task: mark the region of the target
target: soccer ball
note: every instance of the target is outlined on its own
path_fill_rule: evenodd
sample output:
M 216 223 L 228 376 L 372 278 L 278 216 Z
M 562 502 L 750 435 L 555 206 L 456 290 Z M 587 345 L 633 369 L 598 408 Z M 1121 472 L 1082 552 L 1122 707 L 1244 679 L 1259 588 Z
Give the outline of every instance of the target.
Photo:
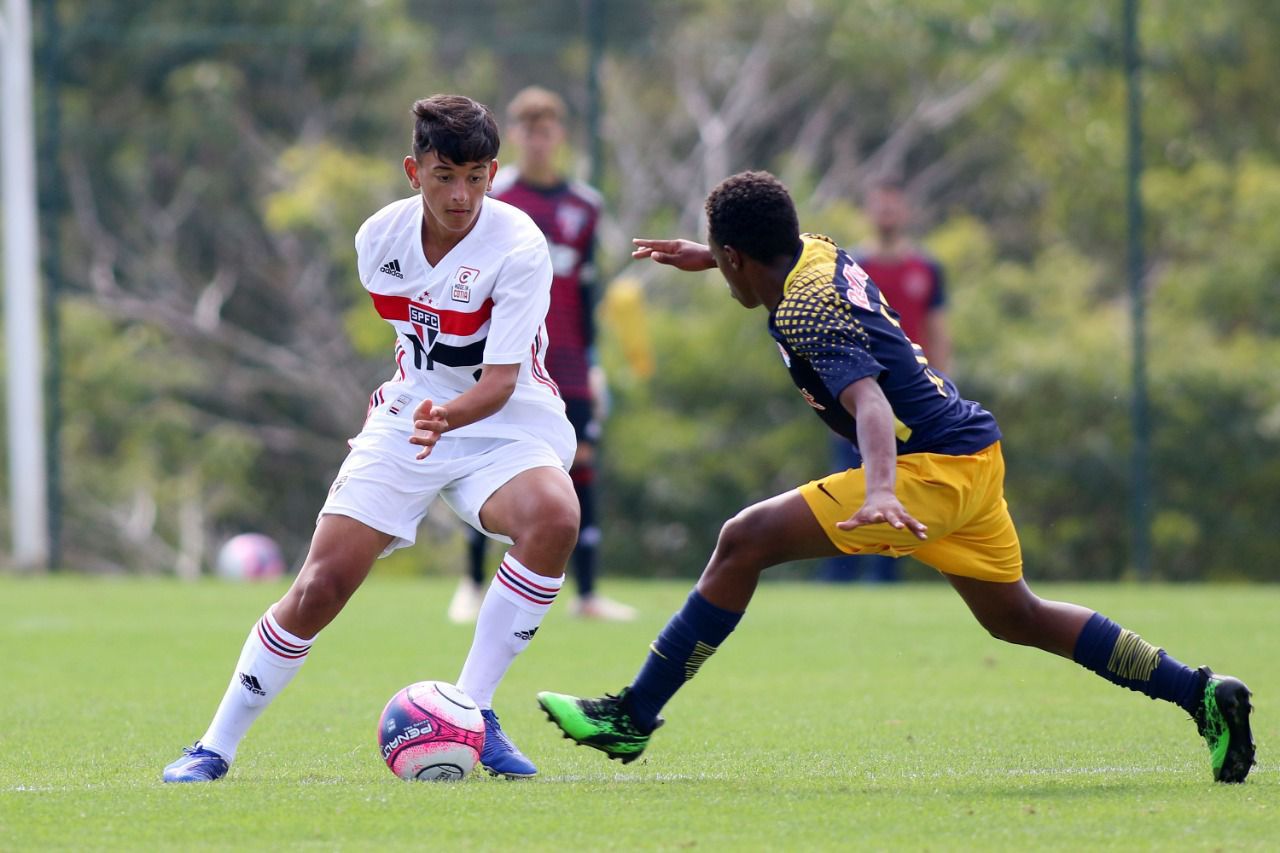
M 485 740 L 485 726 L 480 710 L 474 701 L 454 685 L 439 681 L 424 681 L 409 685 L 396 693 L 385 706 L 379 721 L 378 734 L 382 757 L 393 773 L 404 780 L 455 781 L 465 778 L 478 762 Z
M 266 535 L 258 533 L 244 533 L 236 536 L 227 541 L 220 550 L 216 563 L 217 574 L 225 580 L 270 580 L 278 578 L 285 572 L 286 564 L 281 550 L 275 541 Z

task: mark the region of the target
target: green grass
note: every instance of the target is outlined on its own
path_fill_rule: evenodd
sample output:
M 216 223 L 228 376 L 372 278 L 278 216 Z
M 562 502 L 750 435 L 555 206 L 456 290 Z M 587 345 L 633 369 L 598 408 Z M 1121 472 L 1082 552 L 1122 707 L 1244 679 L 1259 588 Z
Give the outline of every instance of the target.
M 739 631 L 667 708 L 668 722 L 641 761 L 625 767 L 560 739 L 533 703 L 539 688 L 596 695 L 628 683 L 653 636 L 688 591 L 684 583 L 612 583 L 608 591 L 644 609 L 638 624 L 608 625 L 573 622 L 560 604 L 498 693 L 497 706 L 509 735 L 542 767 L 536 781 L 508 782 L 476 774 L 458 785 L 402 783 L 381 765 L 375 743 L 376 716 L 391 693 L 415 679 L 454 679 L 470 640 L 470 630 L 446 624 L 442 615 L 452 584 L 443 580 L 372 580 L 319 640 L 304 671 L 250 733 L 227 780 L 207 786 L 163 786 L 159 770 L 205 729 L 250 625 L 283 588 L 151 580 L 0 579 L 0 849 L 99 848 L 164 849 L 217 848 L 714 849 L 1224 849 L 1273 848 L 1280 835 L 1280 792 L 1271 745 L 1279 742 L 1275 704 L 1280 684 L 1275 635 L 1280 589 L 1273 587 L 1044 587 L 1040 593 L 1095 606 L 1192 665 L 1205 662 L 1246 679 L 1254 691 L 1259 764 L 1245 786 L 1213 784 L 1204 745 L 1182 711 L 1107 684 L 1069 662 L 991 640 L 941 584 L 872 588 L 777 584 L 764 586 Z

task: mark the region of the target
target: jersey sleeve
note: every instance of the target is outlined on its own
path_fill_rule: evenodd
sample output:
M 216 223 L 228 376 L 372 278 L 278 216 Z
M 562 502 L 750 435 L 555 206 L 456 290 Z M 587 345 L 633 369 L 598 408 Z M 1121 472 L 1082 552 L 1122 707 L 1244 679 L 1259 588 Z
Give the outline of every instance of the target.
M 552 267 L 546 241 L 538 231 L 536 238 L 514 248 L 506 259 L 493 291 L 494 306 L 483 358 L 485 364 L 517 364 L 528 356 L 537 334 L 545 320 L 550 301 Z
M 582 325 L 583 345 L 589 349 L 595 345 L 596 333 L 595 312 L 599 290 L 596 263 L 596 239 L 593 233 L 587 243 L 579 273 L 580 304 L 582 315 Z
M 774 325 L 794 354 L 808 362 L 820 378 L 833 398 L 838 398 L 845 388 L 862 378 L 879 376 L 887 369 L 869 352 L 870 338 L 857 316 L 855 308 L 842 299 L 833 287 L 803 289 L 784 297 L 775 314 Z
M 946 304 L 946 289 L 945 274 L 941 265 L 937 260 L 929 259 L 927 263 L 933 278 L 933 287 L 928 306 L 929 311 L 944 308 Z
M 357 231 L 354 240 L 357 264 L 357 271 L 360 281 L 366 290 L 370 289 L 370 283 L 374 270 L 368 268 L 373 264 L 372 252 L 369 245 L 370 240 L 369 235 L 371 228 L 370 220 L 366 220 Z

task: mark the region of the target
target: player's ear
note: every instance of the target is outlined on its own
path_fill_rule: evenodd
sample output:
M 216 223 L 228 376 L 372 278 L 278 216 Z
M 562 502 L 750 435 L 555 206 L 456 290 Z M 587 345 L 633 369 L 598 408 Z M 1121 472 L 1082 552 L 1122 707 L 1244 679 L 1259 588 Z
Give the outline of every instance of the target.
M 724 245 L 722 250 L 726 260 L 734 270 L 739 270 L 742 266 L 742 256 L 736 249 L 728 245 Z
M 416 190 L 421 188 L 421 184 L 418 175 L 418 164 L 415 158 L 411 156 L 405 156 L 403 164 L 404 170 L 412 188 Z
M 488 179 L 486 188 L 486 192 L 492 191 L 493 181 L 498 170 L 499 166 L 498 160 L 494 159 L 490 161 L 488 169 Z

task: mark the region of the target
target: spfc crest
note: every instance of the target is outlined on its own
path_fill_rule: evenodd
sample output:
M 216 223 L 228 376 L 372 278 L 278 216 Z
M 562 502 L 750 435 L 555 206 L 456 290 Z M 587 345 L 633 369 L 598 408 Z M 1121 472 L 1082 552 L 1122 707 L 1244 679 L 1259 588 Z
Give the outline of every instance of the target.
M 426 349 L 430 350 L 439 334 L 440 330 L 440 320 L 438 315 L 425 307 L 411 302 L 409 308 L 409 321 L 413 326 L 420 340 L 424 342 Z

